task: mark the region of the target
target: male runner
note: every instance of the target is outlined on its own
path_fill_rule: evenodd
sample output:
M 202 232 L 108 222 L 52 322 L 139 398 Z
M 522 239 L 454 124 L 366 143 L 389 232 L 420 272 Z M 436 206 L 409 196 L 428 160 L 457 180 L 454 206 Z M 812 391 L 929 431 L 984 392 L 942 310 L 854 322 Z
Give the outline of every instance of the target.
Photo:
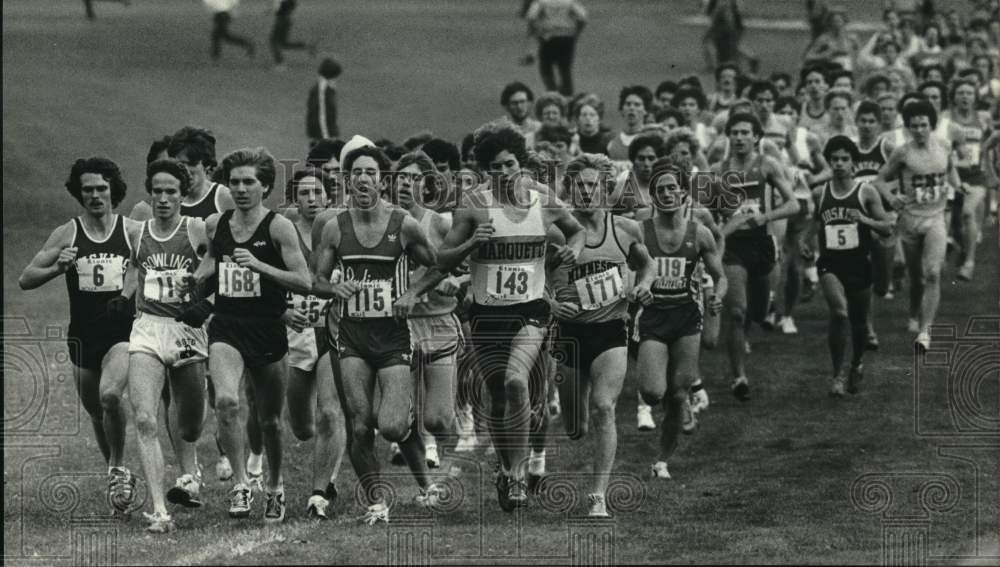
M 154 214 L 153 219 L 141 223 L 131 235 L 136 243 L 130 263 L 138 278 L 136 300 L 138 315 L 133 325 L 129 348 L 129 394 L 136 423 L 137 439 L 153 510 L 152 514 L 145 514 L 149 524 L 146 529 L 153 533 L 165 533 L 174 530 L 174 523 L 166 508 L 163 489 L 165 466 L 158 436 L 158 413 L 162 391 L 166 382 L 170 388 L 179 434 L 175 444 L 194 445 L 200 436 L 205 414 L 205 363 L 208 355 L 207 334 L 203 328 L 189 326 L 176 320 L 192 302 L 191 295 L 178 293 L 178 286 L 192 274 L 200 257 L 208 247 L 203 220 L 180 215 L 181 202 L 191 188 L 191 179 L 185 166 L 177 160 L 166 158 L 147 165 L 146 184 Z M 178 452 L 182 474 L 171 491 L 170 500 L 190 507 L 200 507 L 201 474 L 196 463 L 194 446 Z
M 828 83 L 822 66 L 809 66 L 802 69 L 799 82 L 805 86 L 806 101 L 802 105 L 799 120 L 799 125 L 815 133 L 817 128 L 826 122 L 827 108 L 824 97 L 828 89 Z
M 455 213 L 453 224 L 439 252 L 439 267 L 444 273 L 454 269 L 468 256 L 472 276 L 470 324 L 480 370 L 484 373 L 491 399 L 491 431 L 500 463 L 496 483 L 500 507 L 507 512 L 528 503 L 524 469 L 532 407 L 529 398 L 530 376 L 543 346 L 550 308 L 543 298 L 546 280 L 544 268 L 549 229 L 556 227 L 562 231 L 568 244 L 557 247 L 557 255 L 568 264 L 574 263 L 585 245 L 586 233 L 561 202 L 522 174 L 520 165 L 528 159 L 523 137 L 511 128 L 503 127 L 496 129 L 486 129 L 477 136 L 475 154 L 481 169 L 492 173 L 487 182 L 465 196 Z
M 237 209 L 212 216 L 205 223 L 210 245 L 193 279 L 199 286 L 214 276 L 203 295 L 216 291 L 215 314 L 209 326 L 210 371 L 216 386 L 216 410 L 221 444 L 231 459 L 236 482 L 231 493 L 229 516 L 236 518 L 249 517 L 253 500 L 246 473 L 242 429 L 239 422 L 239 390 L 243 374 L 246 369 L 255 399 L 257 419 L 262 433 L 269 466 L 264 522 L 282 522 L 286 513 L 282 473 L 281 411 L 283 406 L 288 341 L 282 316 L 286 308 L 285 290 L 306 294 L 311 291 L 311 278 L 293 223 L 264 207 L 263 200 L 272 191 L 275 181 L 275 161 L 263 148 L 237 150 L 224 158 L 221 167 Z
M 125 274 L 133 249 L 127 233 L 138 224 L 112 212 L 125 197 L 127 186 L 116 163 L 106 158 L 94 157 L 75 161 L 65 187 L 83 208 L 85 213 L 56 228 L 19 277 L 19 287 L 23 290 L 35 289 L 64 274 L 70 303 L 70 320 L 67 335 L 70 359 L 74 367 L 78 394 L 82 404 L 90 416 L 98 445 L 108 466 L 108 502 L 116 513 L 126 513 L 134 498 L 135 478 L 124 465 L 126 416 L 121 399 L 127 384 L 128 344 L 132 326 L 133 307 L 122 296 L 130 296 L 135 287 L 126 285 Z
M 617 178 L 611 199 L 614 213 L 632 218 L 641 211 L 650 209 L 648 188 L 653 162 L 664 155 L 664 137 L 658 134 L 642 134 L 634 138 L 628 148 L 628 156 L 631 169 L 622 171 Z
M 829 393 L 834 397 L 842 397 L 845 392 L 856 393 L 863 376 L 862 358 L 869 340 L 868 315 L 871 299 L 872 272 L 870 258 L 873 245 L 870 232 L 874 230 L 884 234 L 891 232 L 894 221 L 883 208 L 881 196 L 869 182 L 856 180 L 854 173 L 856 165 L 861 162 L 861 156 L 855 143 L 846 136 L 835 136 L 827 142 L 824 153 L 833 170 L 833 179 L 812 191 L 815 204 L 820 256 L 818 262 L 822 288 L 830 310 L 830 322 L 828 339 L 833 365 L 833 376 Z M 845 377 L 843 365 L 847 343 L 845 332 L 849 326 L 852 340 L 852 354 L 849 377 Z M 868 116 L 868 120 L 877 121 L 874 116 Z

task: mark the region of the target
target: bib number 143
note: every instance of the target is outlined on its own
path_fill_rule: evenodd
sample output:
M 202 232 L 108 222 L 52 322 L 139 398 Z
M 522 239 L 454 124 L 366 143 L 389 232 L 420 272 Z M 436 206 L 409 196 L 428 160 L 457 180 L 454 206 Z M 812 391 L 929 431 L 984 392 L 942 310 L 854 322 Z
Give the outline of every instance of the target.
M 490 285 L 490 294 L 505 299 L 520 299 L 526 297 L 529 289 L 529 281 L 533 266 L 520 266 L 502 265 L 496 267 Z

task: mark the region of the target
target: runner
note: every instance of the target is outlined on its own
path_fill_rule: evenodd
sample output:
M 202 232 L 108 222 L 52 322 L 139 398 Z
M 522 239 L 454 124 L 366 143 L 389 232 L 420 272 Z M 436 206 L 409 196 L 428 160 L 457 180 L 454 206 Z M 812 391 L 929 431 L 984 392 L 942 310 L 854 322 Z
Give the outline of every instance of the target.
M 925 100 L 917 100 L 902 107 L 903 120 L 912 140 L 894 150 L 885 166 L 879 172 L 878 181 L 881 194 L 899 214 L 896 226 L 903 246 L 910 283 L 910 297 L 908 331 L 917 334 L 916 345 L 926 351 L 930 345 L 929 327 L 933 323 L 940 300 L 940 274 L 946 253 L 947 233 L 944 216 L 948 187 L 959 187 L 959 181 L 947 143 L 932 134 L 937 122 L 937 114 L 931 104 Z M 900 195 L 892 195 L 887 183 L 899 176 L 900 182 Z
M 701 332 L 702 310 L 718 313 L 722 304 L 719 297 L 726 295 L 728 284 L 712 232 L 696 221 L 687 219 L 685 208 L 689 206 L 691 189 L 688 172 L 676 165 L 661 163 L 653 174 L 653 199 L 656 215 L 642 224 L 642 240 L 646 243 L 650 263 L 655 262 L 656 269 L 639 274 L 629 298 L 644 305 L 638 324 L 640 339 L 638 358 L 641 396 L 651 405 L 663 401 L 666 410 L 658 458 L 651 468 L 653 478 L 670 479 L 667 462 L 676 449 L 678 435 L 682 428 L 693 430 L 693 425 L 685 427 L 684 421 L 695 421 L 690 415 L 689 390 L 699 375 L 698 364 Z M 701 303 L 699 281 L 694 270 L 699 262 L 704 262 L 705 269 L 714 281 L 714 294 L 703 307 Z
M 805 92 L 806 100 L 802 105 L 802 109 L 800 113 L 799 125 L 813 132 L 826 121 L 827 109 L 824 98 L 828 89 L 828 83 L 822 67 L 814 65 L 803 68 L 800 77 L 800 83 L 805 85 Z
M 833 170 L 834 178 L 813 191 L 816 207 L 816 216 L 820 247 L 819 269 L 821 274 L 821 285 L 830 310 L 829 343 L 833 365 L 833 376 L 829 393 L 834 397 L 842 397 L 845 392 L 856 393 L 863 376 L 862 358 L 868 343 L 868 314 L 871 298 L 872 271 L 869 258 L 872 248 L 871 229 L 887 235 L 893 228 L 893 219 L 883 210 L 882 201 L 876 189 L 866 181 L 857 181 L 854 174 L 855 166 L 861 162 L 861 156 L 855 143 L 845 136 L 835 136 L 828 141 L 824 153 Z M 852 340 L 852 356 L 848 378 L 844 376 L 843 365 L 847 343 L 845 332 L 849 327 Z
M 176 414 L 176 427 L 180 434 L 174 441 L 176 446 L 189 445 L 178 453 L 182 474 L 167 496 L 168 500 L 189 507 L 201 507 L 200 491 L 202 479 L 196 460 L 195 444 L 200 437 L 205 415 L 205 363 L 208 355 L 207 334 L 202 327 L 192 327 L 176 320 L 191 304 L 192 296 L 178 293 L 176 285 L 190 277 L 207 246 L 204 221 L 180 215 L 181 202 L 192 186 L 186 166 L 176 160 L 168 158 L 150 163 L 146 171 L 146 189 L 150 196 L 155 217 L 138 225 L 131 237 L 136 243 L 129 267 L 139 284 L 136 300 L 138 315 L 133 325 L 129 348 L 129 393 L 136 425 L 137 440 L 153 511 L 144 515 L 149 523 L 146 531 L 164 533 L 174 530 L 174 523 L 166 508 L 163 487 L 165 466 L 158 436 L 158 412 L 163 388 L 169 387 Z
M 418 222 L 380 198 L 381 174 L 390 168 L 389 160 L 378 148 L 363 146 L 348 152 L 342 161 L 349 180 L 350 207 L 323 225 L 320 245 L 316 250 L 316 282 L 314 293 L 320 297 L 336 297 L 344 301 L 344 313 L 339 327 L 340 385 L 349 435 L 351 461 L 363 486 L 369 506 L 363 521 L 369 525 L 388 521 L 391 502 L 387 503 L 379 479 L 379 463 L 374 453 L 375 429 L 387 440 L 398 443 L 421 490 L 420 502 L 433 507 L 439 496 L 439 487 L 429 482 L 423 440 L 414 426 L 415 390 L 410 371 L 411 355 L 410 335 L 406 323 L 401 321 L 411 311 L 419 296 L 441 280 L 434 269 L 414 284 L 408 286 L 407 258 L 425 266 L 435 264 L 435 254 Z M 328 279 L 336 264 L 343 272 L 343 281 L 335 284 Z M 372 394 L 377 383 L 382 401 L 377 404 Z
M 856 141 L 858 136 L 856 127 L 851 122 L 851 110 L 854 103 L 851 91 L 843 90 L 831 90 L 824 97 L 827 119 L 822 123 L 815 126 L 812 130 L 820 139 L 823 144 L 831 138 L 837 135 L 844 135 Z
M 623 171 L 616 180 L 615 186 L 611 199 L 615 214 L 633 218 L 642 211 L 650 209 L 648 186 L 653 164 L 656 160 L 664 155 L 665 148 L 663 135 L 655 134 L 643 134 L 634 138 L 628 148 L 628 156 L 630 168 Z
M 253 501 L 244 460 L 243 432 L 239 422 L 239 387 L 246 369 L 256 406 L 256 418 L 261 430 L 269 467 L 264 522 L 282 522 L 286 513 L 282 471 L 281 411 L 283 407 L 288 344 L 285 326 L 281 318 L 286 307 L 285 290 L 306 294 L 311 290 L 311 278 L 293 223 L 263 207 L 263 200 L 273 189 L 275 181 L 275 161 L 263 148 L 237 150 L 223 159 L 221 166 L 237 208 L 212 216 L 206 221 L 206 232 L 210 241 L 207 253 L 195 273 L 194 282 L 200 286 L 215 276 L 202 295 L 217 291 L 214 315 L 209 326 L 210 369 L 216 388 L 216 409 L 220 441 L 233 466 L 236 482 L 231 492 L 229 515 L 237 519 L 250 516 Z
M 90 417 L 98 445 L 108 466 L 108 502 L 116 513 L 125 513 L 132 504 L 135 493 L 135 478 L 124 464 L 126 417 L 122 396 L 127 385 L 128 346 L 134 308 L 128 299 L 134 291 L 134 281 L 126 282 L 124 276 L 133 250 L 128 234 L 137 228 L 137 223 L 112 212 L 125 197 L 127 187 L 117 164 L 107 158 L 93 157 L 75 160 L 65 187 L 84 209 L 83 214 L 56 228 L 19 277 L 19 287 L 23 290 L 35 289 L 64 274 L 70 303 L 70 318 L 67 341 L 79 398 Z
M 744 325 L 749 321 L 761 321 L 766 314 L 769 294 L 769 275 L 776 261 L 776 245 L 766 226 L 770 222 L 795 215 L 800 207 L 785 174 L 785 167 L 772 158 L 758 154 L 757 147 L 763 133 L 759 120 L 753 114 L 737 113 L 729 117 L 725 131 L 730 140 L 730 157 L 713 166 L 713 171 L 722 177 L 722 192 L 714 203 L 725 222 L 722 231 L 726 238 L 723 261 L 728 282 L 724 315 L 730 321 L 727 346 L 731 371 L 734 377 L 732 388 L 734 395 L 741 400 L 749 400 L 749 385 L 745 369 L 746 349 Z M 773 207 L 774 197 L 773 189 L 777 189 L 783 201 L 779 207 Z
M 574 264 L 560 263 L 549 272 L 554 290 L 552 309 L 559 322 L 558 358 L 562 380 L 558 381 L 563 402 L 563 421 L 571 440 L 580 440 L 586 435 L 592 421 L 597 447 L 593 457 L 593 476 L 589 495 L 590 516 L 607 516 L 605 495 L 617 448 L 615 409 L 626 374 L 625 265 L 628 261 L 643 279 L 650 265 L 637 222 L 610 214 L 607 200 L 613 179 L 613 165 L 607 157 L 593 154 L 583 154 L 570 162 L 564 182 L 566 192 L 574 206 L 573 217 L 586 229 L 588 242 Z
M 619 110 L 625 121 L 624 129 L 613 136 L 607 146 L 606 153 L 613 161 L 622 162 L 628 159 L 628 151 L 632 142 L 640 132 L 645 122 L 646 113 L 651 109 L 653 98 L 652 92 L 646 87 L 639 85 L 622 87 L 619 96 Z
M 543 296 L 545 285 L 544 265 L 548 231 L 554 226 L 563 232 L 568 245 L 557 247 L 557 254 L 565 262 L 573 264 L 585 245 L 586 233 L 560 201 L 522 174 L 521 165 L 527 158 L 523 137 L 508 127 L 481 131 L 476 142 L 475 155 L 481 169 L 493 174 L 488 181 L 465 196 L 454 216 L 454 222 L 439 253 L 439 267 L 446 272 L 454 269 L 468 256 L 472 278 L 471 328 L 480 370 L 485 376 L 491 399 L 490 424 L 500 465 L 496 480 L 498 499 L 502 509 L 508 512 L 528 502 L 524 465 L 528 451 L 528 437 L 531 411 L 542 411 L 545 395 L 531 396 L 530 378 L 541 379 L 540 372 L 532 372 L 541 351 L 550 314 Z

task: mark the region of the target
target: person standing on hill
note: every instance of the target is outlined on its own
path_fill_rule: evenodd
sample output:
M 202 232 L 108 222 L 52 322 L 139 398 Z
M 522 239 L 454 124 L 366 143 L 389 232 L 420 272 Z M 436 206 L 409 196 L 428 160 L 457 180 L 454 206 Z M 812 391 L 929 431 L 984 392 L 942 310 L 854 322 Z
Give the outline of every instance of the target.
M 587 23 L 587 12 L 578 0 L 535 0 L 529 8 L 525 17 L 529 23 L 530 34 L 539 39 L 539 66 L 542 79 L 548 91 L 556 91 L 566 96 L 571 96 L 573 92 L 572 67 L 577 39 Z M 555 68 L 558 68 L 559 80 L 555 78 Z
M 211 35 L 211 58 L 217 62 L 221 54 L 221 43 L 225 42 L 234 44 L 242 47 L 246 50 L 247 56 L 252 58 L 255 53 L 255 45 L 251 40 L 231 34 L 229 30 L 229 25 L 232 19 L 232 13 L 239 4 L 239 0 L 203 0 L 204 4 L 213 14 L 213 29 Z
M 283 50 L 308 50 L 311 57 L 316 55 L 317 43 L 307 43 L 300 41 L 290 41 L 289 37 L 292 25 L 292 15 L 297 5 L 296 0 L 276 0 L 275 18 L 270 37 L 270 45 L 276 68 L 282 69 L 284 64 Z

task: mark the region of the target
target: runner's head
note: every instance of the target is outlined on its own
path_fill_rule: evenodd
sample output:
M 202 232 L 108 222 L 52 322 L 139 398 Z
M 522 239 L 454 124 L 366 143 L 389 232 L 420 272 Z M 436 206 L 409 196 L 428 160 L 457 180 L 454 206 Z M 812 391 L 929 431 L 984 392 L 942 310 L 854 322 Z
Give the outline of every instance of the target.
M 775 104 L 775 113 L 785 117 L 789 120 L 791 124 L 798 124 L 800 107 L 799 101 L 795 97 L 789 96 L 783 96 L 778 98 Z
M 947 108 L 947 101 L 945 98 L 946 92 L 946 88 L 943 83 L 934 81 L 923 82 L 918 88 L 917 91 L 924 95 L 929 102 L 934 106 L 935 111 L 939 114 L 942 110 Z
M 841 179 L 850 178 L 853 174 L 853 165 L 859 160 L 859 151 L 857 146 L 849 137 L 841 135 L 836 135 L 829 140 L 825 146 L 823 151 L 824 157 L 830 165 L 835 178 Z
M 567 103 L 565 98 L 560 94 L 556 92 L 546 92 L 538 98 L 534 106 L 537 119 L 541 122 L 543 126 L 557 126 L 561 125 L 565 122 L 567 111 Z
M 840 90 L 831 90 L 824 96 L 824 106 L 829 116 L 830 124 L 838 128 L 844 127 L 848 122 L 853 102 L 853 96 L 850 91 Z
M 571 118 L 575 123 L 580 134 L 588 136 L 592 136 L 598 133 L 601 128 L 601 123 L 604 113 L 604 105 L 600 98 L 595 94 L 585 94 L 576 99 L 572 106 L 571 114 Z
M 390 191 L 390 201 L 408 210 L 416 204 L 424 206 L 424 190 L 427 179 L 433 179 L 436 173 L 434 162 L 421 150 L 403 155 L 394 168 L 394 185 Z
M 831 90 L 845 90 L 853 93 L 854 89 L 854 76 L 852 72 L 844 69 L 841 69 L 837 71 L 831 72 L 829 76 L 830 86 Z
M 920 67 L 918 75 L 919 80 L 923 82 L 931 81 L 944 82 L 945 76 L 945 72 L 943 66 L 939 63 L 936 62 L 932 63 L 928 63 Z
M 778 97 L 778 89 L 769 81 L 754 81 L 751 85 L 748 92 L 748 97 L 753 103 L 755 112 L 762 122 L 766 122 L 774 112 L 775 104 Z
M 825 73 L 823 67 L 819 65 L 811 65 L 802 70 L 800 76 L 800 81 L 805 87 L 806 96 L 815 101 L 821 100 L 827 89 L 828 85 Z
M 180 207 L 184 197 L 191 191 L 191 178 L 187 168 L 178 160 L 171 158 L 166 158 L 153 161 L 147 165 L 145 183 L 145 187 L 151 198 L 150 203 L 155 217 L 164 220 L 171 219 L 180 214 Z
M 693 131 L 686 127 L 682 127 L 675 130 L 670 133 L 665 140 L 664 155 L 668 156 L 678 162 L 692 163 L 700 151 L 700 147 L 697 139 Z
M 614 171 L 613 164 L 606 155 L 583 153 L 571 160 L 567 166 L 563 182 L 564 194 L 570 198 L 572 206 L 577 209 L 600 209 L 608 206 L 608 199 L 614 189 Z
M 937 113 L 933 105 L 929 102 L 925 100 L 917 100 L 906 104 L 902 108 L 902 113 L 904 125 L 909 131 L 915 142 L 922 145 L 926 143 L 937 124 Z
M 729 139 L 732 152 L 737 155 L 746 156 L 752 153 L 763 134 L 762 126 L 758 118 L 753 113 L 739 112 L 730 115 L 725 126 L 725 132 Z
M 788 73 L 782 72 L 774 72 L 769 78 L 770 82 L 777 88 L 780 96 L 787 96 L 791 94 L 792 77 Z
M 732 63 L 723 63 L 717 67 L 715 71 L 716 89 L 723 94 L 732 95 L 736 94 L 737 84 L 737 80 L 740 75 L 740 71 L 738 66 Z
M 633 171 L 638 179 L 642 183 L 648 183 L 652 172 L 652 165 L 658 158 L 664 156 L 664 140 L 662 136 L 658 134 L 643 134 L 633 139 L 628 149 L 629 160 L 633 166 Z
M 285 197 L 287 203 L 294 203 L 300 216 L 310 222 L 326 207 L 330 198 L 334 196 L 334 188 L 331 178 L 321 168 L 310 166 L 297 171 L 293 174 L 286 187 Z
M 874 102 L 866 100 L 860 103 L 855 113 L 855 125 L 857 126 L 860 138 L 864 140 L 874 140 L 880 132 L 881 128 L 880 124 L 881 112 L 879 105 Z
M 248 211 L 260 205 L 270 194 L 274 187 L 276 175 L 276 167 L 274 159 L 264 147 L 245 148 L 234 151 L 224 157 L 221 163 L 222 178 L 228 186 L 237 209 Z
M 214 136 L 209 130 L 190 126 L 185 126 L 172 135 L 168 149 L 169 156 L 177 159 L 188 167 L 193 187 L 199 187 L 206 183 L 212 171 L 216 166 L 216 140 Z
M 75 160 L 65 186 L 69 193 L 93 216 L 98 217 L 108 214 L 124 199 L 127 190 L 127 186 L 117 164 L 109 159 L 100 157 L 93 157 Z
M 658 85 L 654 93 L 656 101 L 661 109 L 671 106 L 672 99 L 679 87 L 675 81 L 665 80 Z
M 350 151 L 345 155 L 342 165 L 348 180 L 347 185 L 351 206 L 368 210 L 373 208 L 379 203 L 382 186 L 382 175 L 390 170 L 391 164 L 389 159 L 382 150 L 374 146 L 361 146 Z
M 897 108 L 898 100 L 896 96 L 891 92 L 886 92 L 879 96 L 876 101 L 879 106 L 881 111 L 880 118 L 883 131 L 891 131 L 897 127 L 896 121 L 898 116 L 898 112 Z
M 425 205 L 439 212 L 450 207 L 455 200 L 455 178 L 461 169 L 460 149 L 454 144 L 441 138 L 435 138 L 424 144 L 422 151 L 433 161 L 436 171 L 436 175 L 425 182 L 423 196 Z
M 433 138 L 423 145 L 421 151 L 427 155 L 432 161 L 438 173 L 448 176 L 452 175 L 460 169 L 461 165 L 461 159 L 459 148 L 454 144 L 446 140 L 439 138 Z
M 527 161 L 528 156 L 524 138 L 519 132 L 508 126 L 498 126 L 491 124 L 480 128 L 475 135 L 475 157 L 481 171 L 488 172 L 500 188 L 509 189 L 508 184 L 519 177 L 522 167 Z
M 950 89 L 949 99 L 954 107 L 963 111 L 974 111 L 978 100 L 978 91 L 974 82 L 968 79 L 960 78 L 952 82 Z
M 552 145 L 553 153 L 553 159 L 560 163 L 564 163 L 570 159 L 570 147 L 572 143 L 573 136 L 567 126 L 560 124 L 558 125 L 545 125 L 535 134 L 536 143 L 546 142 Z
M 328 176 L 333 187 L 330 197 L 330 204 L 343 205 L 343 178 L 340 161 L 340 155 L 345 145 L 344 141 L 337 139 L 322 139 L 315 143 L 310 149 L 306 159 L 308 165 L 322 169 Z
M 627 128 L 635 129 L 641 126 L 644 122 L 646 114 L 651 109 L 653 97 L 652 92 L 644 86 L 638 85 L 623 87 L 619 94 L 619 109 L 626 122 Z
M 679 211 L 689 202 L 690 192 L 690 182 L 689 173 L 671 157 L 665 157 L 655 161 L 650 186 L 650 194 L 652 202 L 654 208 L 661 212 L 669 213 Z
M 510 83 L 505 86 L 501 94 L 501 104 L 507 111 L 511 119 L 518 124 L 522 122 L 529 116 L 534 98 L 534 94 L 528 86 L 521 82 L 516 81 Z
M 674 96 L 672 102 L 672 106 L 678 109 L 686 122 L 682 125 L 693 126 L 700 119 L 701 113 L 707 105 L 707 101 L 704 93 L 700 90 L 689 88 L 681 88 Z
M 655 117 L 657 123 L 664 127 L 668 132 L 680 127 L 684 122 L 684 116 L 675 108 L 669 106 L 658 111 L 657 112 Z
M 861 90 L 865 97 L 873 101 L 877 101 L 882 94 L 891 90 L 891 81 L 889 77 L 882 73 L 874 73 L 866 79 L 862 86 Z
M 147 153 L 146 161 L 147 165 L 157 160 L 164 159 L 169 157 L 168 148 L 171 140 L 170 136 L 165 136 L 152 142 Z

